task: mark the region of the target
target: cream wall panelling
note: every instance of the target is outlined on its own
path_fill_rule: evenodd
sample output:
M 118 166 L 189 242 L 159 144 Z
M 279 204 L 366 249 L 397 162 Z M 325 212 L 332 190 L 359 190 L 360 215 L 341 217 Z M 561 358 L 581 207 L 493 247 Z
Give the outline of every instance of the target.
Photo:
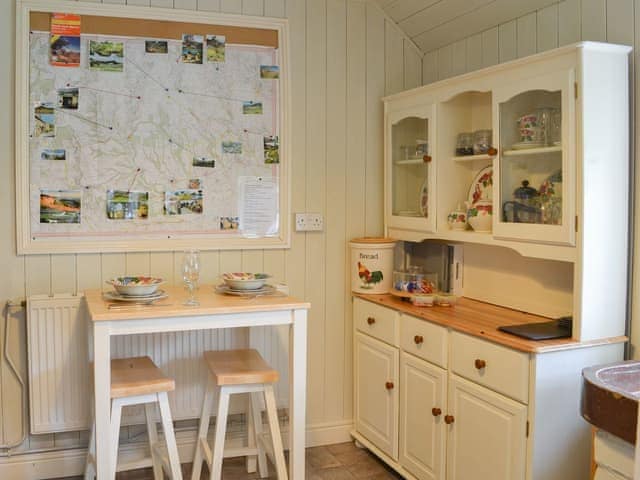
M 291 160 L 290 149 L 290 103 L 288 23 L 286 19 L 263 17 L 265 0 L 240 0 L 223 3 L 220 7 L 223 12 L 244 13 L 248 15 L 226 15 L 215 12 L 194 12 L 197 2 L 173 0 L 175 5 L 184 9 L 149 8 L 149 1 L 136 0 L 128 5 L 87 4 L 61 0 L 18 0 L 17 5 L 15 82 L 17 103 L 15 124 L 16 164 L 16 199 L 17 249 L 19 254 L 144 251 L 191 248 L 212 249 L 257 249 L 288 248 L 290 241 L 290 201 L 291 189 L 289 173 Z M 186 22 L 263 30 L 276 32 L 278 44 L 276 52 L 280 73 L 277 87 L 278 103 L 277 130 L 280 140 L 280 164 L 273 178 L 277 181 L 278 231 L 273 235 L 227 235 L 217 230 L 192 234 L 171 230 L 171 222 L 164 220 L 154 223 L 155 234 L 129 232 L 126 224 L 119 225 L 120 229 L 104 235 L 98 235 L 80 225 L 75 233 L 71 228 L 52 232 L 35 229 L 31 215 L 33 204 L 31 165 L 33 161 L 29 137 L 32 109 L 31 101 L 29 46 L 30 24 L 29 16 L 31 12 L 69 12 L 85 15 L 154 20 L 169 22 Z M 246 168 L 239 175 L 264 175 Z M 199 229 L 205 228 L 195 224 L 192 228 Z M 93 214 L 83 210 L 84 216 Z M 97 229 L 103 228 L 102 224 L 96 224 Z M 212 216 L 211 222 L 218 217 Z
M 291 198 L 292 212 L 317 211 L 325 215 L 325 232 L 292 232 L 289 250 L 203 251 L 203 282 L 213 283 L 221 272 L 261 266 L 288 286 L 292 295 L 313 301 L 308 323 L 315 325 L 312 340 L 323 344 L 308 357 L 310 371 L 323 373 L 310 381 L 309 391 L 322 399 L 309 405 L 308 422 L 311 442 L 328 443 L 347 440 L 353 416 L 352 387 L 352 335 L 351 302 L 348 293 L 350 278 L 345 259 L 351 254 L 347 242 L 354 237 L 382 234 L 382 109 L 380 99 L 385 93 L 388 64 L 383 60 L 391 54 L 405 58 L 400 64 L 407 89 L 422 82 L 422 54 L 407 37 L 403 37 L 403 50 L 386 51 L 385 15 L 376 4 L 360 0 L 264 0 L 264 15 L 288 19 L 290 36 L 291 122 Z M 0 299 L 23 298 L 28 294 L 50 294 L 62 291 L 53 285 L 63 275 L 72 279 L 62 282 L 75 293 L 90 288 L 108 288 L 105 281 L 135 264 L 141 268 L 148 263 L 152 274 L 166 277 L 171 284 L 180 284 L 179 269 L 182 251 L 143 252 L 130 259 L 130 253 L 88 253 L 64 255 L 16 255 L 13 178 L 13 59 L 10 55 L 0 58 L 0 164 L 0 195 L 11 208 L 3 209 L 0 218 L 9 227 L 0 232 L 0 261 L 12 274 L 0 278 Z M 6 362 L 0 359 L 3 382 L 0 393 L 1 426 L 9 439 L 19 438 L 21 410 L 15 400 L 19 392 Z M 17 451 L 86 445 L 86 434 L 66 434 L 30 436 Z M 326 103 L 325 132 L 313 145 L 323 145 L 324 155 L 306 156 L 312 127 L 306 116 L 319 103 Z M 9 51 L 14 52 L 14 2 L 0 2 L 0 35 Z M 280 355 L 287 355 L 287 346 L 277 334 L 268 335 L 256 329 L 251 331 L 249 342 L 259 348 L 281 348 Z M 16 319 L 9 341 L 17 357 L 25 358 L 24 323 Z M 175 0 L 176 8 L 198 9 L 199 13 L 221 11 L 221 0 L 198 0 L 197 4 Z M 326 12 L 326 33 L 307 27 L 311 10 Z M 327 76 L 326 89 L 320 92 L 309 89 L 308 75 Z M 308 191 L 307 184 L 317 181 L 317 171 L 323 172 L 324 193 Z M 174 0 L 150 0 L 150 7 L 173 8 Z M 320 64 L 313 56 L 318 50 L 327 52 Z M 326 168 L 313 170 L 317 162 L 326 163 Z M 136 436 L 134 427 L 123 435 Z M 35 480 L 37 467 L 29 463 Z M 199 294 L 210 294 L 204 285 Z M 0 477 L 3 471 L 3 461 L 0 457 Z M 393 36 L 402 34 L 395 26 Z

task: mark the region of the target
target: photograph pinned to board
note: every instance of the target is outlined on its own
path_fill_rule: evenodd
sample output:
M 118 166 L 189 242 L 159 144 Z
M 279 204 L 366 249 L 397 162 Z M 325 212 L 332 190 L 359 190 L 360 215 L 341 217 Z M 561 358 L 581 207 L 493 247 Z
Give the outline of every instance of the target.
M 49 47 L 49 59 L 51 65 L 61 67 L 79 67 L 81 56 L 80 38 L 81 28 L 81 20 L 79 15 L 62 13 L 53 13 L 51 17 Z
M 201 190 L 184 189 L 186 190 L 166 191 L 165 193 L 164 210 L 165 215 L 203 214 L 203 194 Z
M 226 231 L 231 230 L 238 230 L 239 226 L 239 217 L 235 216 L 236 217 L 230 216 L 220 216 L 220 230 Z
M 61 109 L 70 109 L 77 110 L 79 106 L 79 89 L 76 87 L 71 87 L 69 88 L 62 88 L 57 90 L 58 102 L 57 106 Z
M 260 116 L 263 112 L 263 106 L 261 102 L 247 101 L 243 101 L 243 114 L 260 114 Z
M 100 41 L 90 40 L 89 45 L 89 65 L 91 70 L 110 72 L 123 72 L 124 68 L 124 43 L 113 41 Z
M 207 51 L 207 62 L 225 62 L 225 55 L 226 37 L 219 35 L 206 35 Z
M 264 154 L 264 164 L 279 164 L 279 136 L 263 136 Z
M 224 141 L 222 143 L 222 152 L 228 154 L 241 154 L 242 152 L 242 142 Z
M 279 79 L 279 66 L 275 65 L 260 65 L 260 77 L 263 79 Z
M 106 213 L 108 218 L 112 220 L 124 220 L 147 219 L 149 212 L 149 192 L 116 190 L 108 190 L 107 194 Z
M 45 223 L 49 224 L 53 223 L 76 224 L 80 224 L 81 214 L 81 190 L 56 190 L 40 189 L 40 223 Z
M 195 64 L 203 64 L 203 35 L 183 34 L 182 37 L 182 44 L 181 57 L 182 63 Z
M 168 42 L 165 40 L 145 40 L 145 53 L 152 54 L 168 54 Z
M 51 103 L 40 103 L 35 106 L 34 111 L 35 124 L 33 136 L 36 137 L 55 137 L 55 106 Z
M 198 178 L 188 179 L 188 189 L 196 190 L 200 190 L 201 188 L 201 180 Z
M 195 167 L 215 168 L 215 160 L 211 158 L 201 157 L 193 157 L 192 161 L 192 165 Z
M 277 180 L 273 178 L 258 177 L 250 176 L 244 176 L 238 178 L 239 190 L 239 217 L 240 221 L 239 228 L 243 235 L 249 237 L 261 237 L 277 235 L 279 226 L 278 215 L 278 187 Z
M 49 160 L 58 161 L 62 161 L 66 160 L 66 149 L 43 149 L 40 156 L 41 160 L 46 161 L 51 161 Z

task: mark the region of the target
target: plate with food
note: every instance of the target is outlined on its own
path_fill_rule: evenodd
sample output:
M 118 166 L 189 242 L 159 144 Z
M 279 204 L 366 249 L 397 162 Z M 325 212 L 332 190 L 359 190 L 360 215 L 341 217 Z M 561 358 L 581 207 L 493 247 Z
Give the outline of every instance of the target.
M 105 282 L 114 287 L 115 291 L 122 296 L 132 296 L 136 297 L 153 295 L 164 282 L 162 278 L 150 276 L 136 275 L 138 276 L 122 276 L 111 279 Z
M 265 273 L 234 272 L 230 272 L 228 273 L 223 273 L 222 278 L 226 286 L 235 290 L 256 290 L 265 286 L 266 282 L 271 276 Z

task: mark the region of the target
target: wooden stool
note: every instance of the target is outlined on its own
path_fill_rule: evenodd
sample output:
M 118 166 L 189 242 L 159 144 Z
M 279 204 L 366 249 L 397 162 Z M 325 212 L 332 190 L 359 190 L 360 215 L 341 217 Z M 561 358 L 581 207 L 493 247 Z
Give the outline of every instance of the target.
M 111 383 L 110 396 L 112 400 L 110 429 L 112 442 L 109 453 L 117 471 L 129 470 L 153 466 L 154 480 L 163 480 L 163 466 L 173 480 L 182 480 L 181 470 L 168 400 L 167 392 L 175 390 L 175 383 L 173 379 L 165 377 L 162 372 L 148 356 L 111 360 Z M 122 406 L 144 404 L 151 457 L 117 466 L 118 444 Z M 85 480 L 95 478 L 95 418 L 92 425 L 85 476 Z M 168 454 L 168 461 L 159 449 L 156 423 L 153 419 L 154 410 L 152 404 L 158 402 Z
M 242 350 L 208 351 L 203 354 L 209 370 L 209 379 L 202 409 L 191 480 L 199 480 L 204 459 L 209 467 L 211 480 L 220 480 L 223 458 L 247 455 L 247 472 L 256 472 L 256 454 L 260 477 L 265 478 L 268 474 L 265 451 L 269 454 L 276 468 L 278 480 L 287 480 L 286 467 L 279 427 L 273 385 L 279 378 L 278 372 L 270 367 L 255 349 L 243 349 Z M 230 394 L 249 393 L 251 398 L 248 413 L 248 447 L 229 449 L 224 449 L 224 444 Z M 219 386 L 218 410 L 216 420 L 214 448 L 212 453 L 207 440 L 207 436 L 215 388 Z M 263 392 L 272 441 L 272 445 L 268 444 L 262 436 L 262 421 L 259 392 Z

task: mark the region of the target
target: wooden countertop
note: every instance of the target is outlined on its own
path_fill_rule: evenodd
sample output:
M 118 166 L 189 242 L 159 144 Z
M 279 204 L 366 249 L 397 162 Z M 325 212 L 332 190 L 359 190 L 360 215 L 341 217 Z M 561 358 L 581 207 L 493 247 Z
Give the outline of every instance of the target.
M 157 318 L 236 313 L 276 311 L 298 309 L 309 309 L 311 304 L 289 296 L 260 296 L 249 298 L 219 294 L 214 291 L 214 285 L 201 285 L 195 298 L 200 302 L 200 306 L 184 306 L 183 302 L 187 299 L 187 293 L 183 287 L 169 286 L 162 289 L 168 294 L 167 298 L 157 301 L 153 306 L 137 305 L 113 301 L 104 298 L 102 289 L 88 290 L 84 292 L 90 316 L 92 321 L 125 320 L 135 318 Z M 119 308 L 110 310 L 108 305 L 119 304 Z
M 549 318 L 523 312 L 462 297 L 455 306 L 447 307 L 436 306 L 428 307 L 418 307 L 391 294 L 371 295 L 353 293 L 354 297 L 360 298 L 392 309 L 416 317 L 465 333 L 478 337 L 524 352 L 539 353 L 587 347 L 597 345 L 626 342 L 629 338 L 622 336 L 584 342 L 579 342 L 570 338 L 534 341 L 522 338 L 497 330 L 497 326 L 542 322 L 549 321 Z

